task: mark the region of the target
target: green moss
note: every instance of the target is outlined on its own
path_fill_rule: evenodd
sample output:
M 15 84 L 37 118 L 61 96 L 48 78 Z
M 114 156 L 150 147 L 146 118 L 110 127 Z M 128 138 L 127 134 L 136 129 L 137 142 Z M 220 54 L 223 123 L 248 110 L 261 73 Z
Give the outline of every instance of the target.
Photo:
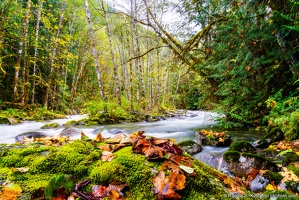
M 286 153 L 282 161 L 283 166 L 287 166 L 289 163 L 299 161 L 299 155 L 298 155 L 294 152 L 288 152 L 290 153 Z
M 293 173 L 299 177 L 299 169 L 292 164 L 290 165 L 288 165 L 287 168 L 292 171 L 295 172 Z
M 230 145 L 229 150 L 230 151 L 246 152 L 254 152 L 257 150 L 247 141 L 243 140 L 239 140 L 234 142 Z
M 224 160 L 229 163 L 229 162 L 233 162 L 238 161 L 240 157 L 240 153 L 237 151 L 226 151 L 223 155 Z
M 71 176 L 66 176 L 68 175 L 59 174 L 61 175 L 54 175 L 49 182 L 49 183 L 45 189 L 45 195 L 47 199 L 51 199 L 50 198 L 55 196 L 55 190 L 62 186 L 65 188 L 67 193 L 69 194 L 72 192 L 74 188 L 74 184 L 71 179 Z
M 269 178 L 270 182 L 271 182 L 273 181 L 277 186 L 283 178 L 283 176 L 275 172 L 269 171 L 267 171 L 265 175 L 265 176 Z
M 41 129 L 57 128 L 58 126 L 59 128 L 60 124 L 56 122 L 54 122 L 52 123 L 46 124 L 41 127 Z
M 195 144 L 195 143 L 197 143 L 192 140 L 187 140 L 183 141 L 179 143 L 178 144 L 179 147 L 191 146 Z
M 288 199 L 294 200 L 299 199 L 299 198 L 292 194 L 287 191 L 279 190 L 271 190 L 267 191 L 263 193 L 263 197 L 260 199 L 265 200 L 267 200 L 271 198 L 272 197 L 277 200 L 290 200 Z

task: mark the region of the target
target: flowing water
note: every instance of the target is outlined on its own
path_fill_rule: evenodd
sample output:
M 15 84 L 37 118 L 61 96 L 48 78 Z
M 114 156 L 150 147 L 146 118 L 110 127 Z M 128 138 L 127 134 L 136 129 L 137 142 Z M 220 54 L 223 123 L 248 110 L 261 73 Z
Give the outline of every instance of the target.
M 214 121 L 215 117 L 220 116 L 215 113 L 202 111 L 187 111 L 185 115 L 177 118 L 168 118 L 165 120 L 154 122 L 148 122 L 126 123 L 106 125 L 90 126 L 75 126 L 91 138 L 95 138 L 96 134 L 105 130 L 117 129 L 129 134 L 138 131 L 145 131 L 145 135 L 158 137 L 161 138 L 173 138 L 178 142 L 186 140 L 196 140 L 194 133 L 194 129 L 205 129 L 217 126 L 217 122 Z M 50 136 L 54 136 L 60 134 L 65 127 L 61 127 L 54 129 L 41 129 L 42 126 L 49 123 L 56 122 L 62 125 L 71 120 L 77 120 L 88 116 L 80 115 L 76 115 L 74 116 L 69 116 L 65 119 L 61 119 L 39 122 L 33 121 L 27 122 L 23 122 L 17 125 L 0 125 L 0 143 L 5 143 L 10 144 L 15 142 L 15 137 L 20 134 L 31 131 L 38 131 Z M 195 157 L 201 160 L 205 159 L 209 162 L 208 160 L 215 157 L 220 159 L 227 148 L 205 146 L 201 153 L 195 155 Z M 227 132 L 231 135 L 233 140 L 244 139 L 251 142 L 260 138 L 263 133 L 254 131 L 241 130 Z M 71 138 L 76 139 L 80 137 L 80 135 Z

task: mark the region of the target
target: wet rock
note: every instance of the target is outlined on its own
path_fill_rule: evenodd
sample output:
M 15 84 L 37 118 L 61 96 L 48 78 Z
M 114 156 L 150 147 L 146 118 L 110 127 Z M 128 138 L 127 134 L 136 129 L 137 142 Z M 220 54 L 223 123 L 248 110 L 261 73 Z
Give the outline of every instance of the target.
M 265 191 L 267 186 L 269 182 L 269 180 L 264 177 L 260 175 L 257 175 L 254 180 L 253 179 L 250 183 L 250 190 L 253 192 L 261 192 Z
M 0 116 L 0 124 L 3 124 L 14 125 L 18 124 L 18 122 L 15 118 L 9 117 Z
M 20 134 L 15 137 L 15 141 L 18 142 L 23 142 L 24 140 L 24 138 L 30 138 L 28 139 L 35 138 L 42 138 L 47 136 L 47 135 L 41 132 L 26 132 L 21 134 Z
M 62 131 L 59 135 L 62 136 L 76 136 L 81 135 L 81 132 L 83 132 L 79 129 L 71 127 L 67 128 L 63 130 Z
M 195 132 L 195 135 L 198 143 L 203 146 L 211 146 L 226 147 L 230 145 L 232 143 L 231 136 L 227 134 L 224 132 L 216 132 L 209 130 L 201 130 Z
M 234 141 L 229 147 L 228 151 L 246 152 L 248 152 L 255 153 L 256 151 L 255 147 L 250 143 L 244 140 L 237 140 L 239 141 Z
M 299 155 L 298 155 L 294 152 L 287 152 L 289 153 L 285 153 L 282 157 L 283 157 L 282 160 L 282 164 L 283 166 L 287 166 L 289 163 L 299 161 Z
M 41 127 L 41 129 L 50 129 L 60 127 L 60 124 L 56 122 L 51 123 L 47 124 L 46 124 Z
M 279 128 L 275 128 L 273 129 L 265 136 L 260 140 L 255 141 L 253 144 L 256 148 L 266 148 L 271 144 L 277 141 L 283 140 L 284 139 L 284 135 L 283 131 Z
M 274 172 L 278 172 L 279 169 L 276 164 L 268 160 L 262 155 L 260 154 L 244 153 L 236 151 L 226 151 L 223 156 L 225 160 L 228 164 L 229 171 L 230 171 L 236 176 L 241 178 L 246 176 L 246 174 L 250 173 L 252 169 L 252 168 L 260 170 L 261 169 L 266 170 L 270 170 Z
M 213 155 L 201 153 L 194 155 L 195 158 L 208 165 L 220 171 L 225 174 L 230 175 L 228 176 L 233 176 L 233 175 L 229 170 L 227 164 L 223 158 L 221 157 L 217 157 Z
M 179 143 L 178 142 L 178 146 L 184 150 L 186 152 L 192 155 L 198 153 L 202 151 L 202 147 L 197 143 L 191 140 L 185 140 L 187 141 L 183 141 Z

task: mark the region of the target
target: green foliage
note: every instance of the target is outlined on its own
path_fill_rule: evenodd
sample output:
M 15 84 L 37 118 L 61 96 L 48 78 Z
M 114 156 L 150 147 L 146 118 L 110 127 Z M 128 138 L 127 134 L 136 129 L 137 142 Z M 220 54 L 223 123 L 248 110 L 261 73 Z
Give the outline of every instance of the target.
M 48 186 L 45 189 L 45 195 L 47 199 L 52 199 L 55 195 L 54 191 L 58 189 L 59 187 L 63 186 L 69 194 L 74 190 L 74 184 L 72 180 L 70 180 L 70 176 L 65 175 L 61 174 L 59 175 L 54 175 L 49 182 Z
M 267 122 L 269 127 L 279 127 L 285 134 L 285 138 L 289 140 L 294 140 L 299 138 L 299 127 L 298 123 L 299 113 L 299 103 L 297 93 L 294 93 L 294 94 L 287 97 L 283 97 L 281 91 L 280 91 L 274 95 L 268 98 L 266 102 L 267 106 L 270 110 L 269 114 L 262 119 Z

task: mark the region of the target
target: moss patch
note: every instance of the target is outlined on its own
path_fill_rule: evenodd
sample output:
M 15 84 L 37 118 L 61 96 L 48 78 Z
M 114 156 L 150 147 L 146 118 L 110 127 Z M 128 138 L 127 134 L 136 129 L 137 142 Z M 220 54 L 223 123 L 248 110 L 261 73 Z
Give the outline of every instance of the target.
M 105 162 L 100 159 L 102 151 L 98 148 L 99 144 L 91 144 L 88 142 L 76 140 L 58 147 L 56 146 L 41 146 L 37 145 L 8 149 L 4 150 L 0 159 L 0 179 L 14 182 L 22 187 L 23 197 L 30 197 L 34 192 L 44 191 L 47 197 L 55 195 L 55 191 L 59 186 L 63 186 L 70 193 L 75 183 L 86 179 L 91 179 L 91 184 L 85 190 L 91 192 L 91 185 L 106 185 L 117 182 L 128 184 L 124 192 L 125 199 L 131 200 L 142 199 L 157 199 L 157 196 L 152 192 L 153 186 L 153 181 L 165 160 L 153 161 L 148 161 L 145 155 L 136 154 L 132 152 L 132 148 L 130 145 L 112 153 L 116 156 L 111 162 Z M 178 192 L 184 199 L 220 199 L 229 193 L 221 181 L 217 181 L 215 174 L 219 172 L 195 159 L 192 166 L 196 173 L 192 175 L 185 174 L 186 178 L 185 188 Z M 29 170 L 21 171 L 20 168 L 25 168 Z
M 246 152 L 256 152 L 256 149 L 248 142 L 244 140 L 240 140 L 233 142 L 230 146 L 228 150 L 231 151 Z

